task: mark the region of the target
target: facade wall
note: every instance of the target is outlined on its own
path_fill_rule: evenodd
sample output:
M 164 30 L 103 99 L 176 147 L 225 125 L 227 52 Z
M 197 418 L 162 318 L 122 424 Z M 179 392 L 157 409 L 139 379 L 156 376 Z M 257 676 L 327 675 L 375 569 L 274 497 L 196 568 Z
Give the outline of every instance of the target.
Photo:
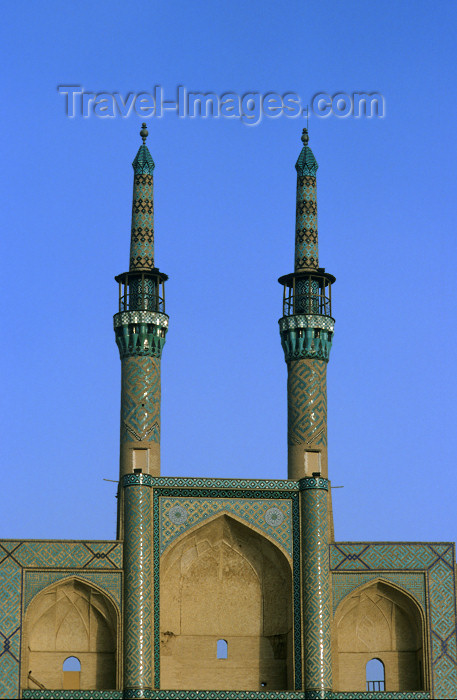
M 228 674 L 231 685 L 245 683 L 249 657 L 260 679 L 261 658 L 265 659 L 272 677 L 267 682 L 285 686 L 276 696 L 291 697 L 303 691 L 303 593 L 300 566 L 301 521 L 298 482 L 288 481 L 193 479 L 159 477 L 153 480 L 152 496 L 154 632 L 152 642 L 156 689 L 162 684 L 161 698 L 167 687 L 180 685 L 179 658 L 183 660 L 183 677 L 187 659 L 214 656 L 216 642 L 224 624 L 232 624 L 229 652 L 243 658 L 244 670 Z M 350 697 L 363 697 L 364 667 L 369 657 L 385 655 L 386 683 L 396 684 L 395 674 L 389 669 L 390 656 L 399 667 L 399 652 L 409 668 L 422 659 L 423 690 L 418 689 L 416 679 L 406 680 L 413 697 L 457 698 L 457 685 L 454 545 L 445 543 L 333 543 L 329 547 L 332 587 L 332 640 L 333 692 L 343 699 L 349 683 L 356 684 Z M 70 542 L 0 541 L 0 685 L 2 697 L 18 697 L 22 658 L 22 687 L 26 688 L 28 668 L 24 667 L 26 636 L 25 614 L 42 591 L 50 591 L 57 582 L 75 579 L 105 593 L 116 609 L 122 610 L 122 544 L 118 542 Z M 339 647 L 338 626 L 358 595 L 369 588 L 398 603 L 392 590 L 414 603 L 410 610 L 418 611 L 423 636 L 397 648 L 364 648 L 357 637 Z M 244 617 L 234 606 L 224 622 L 224 601 L 245 600 Z M 185 611 L 185 626 L 176 627 L 176 610 Z M 122 687 L 120 662 L 116 682 Z M 348 630 L 358 626 L 358 621 L 348 624 Z M 268 692 L 258 688 L 255 697 Z M 388 693 L 402 690 L 387 686 Z M 209 668 L 208 683 L 215 668 Z M 277 597 L 276 613 L 272 602 Z

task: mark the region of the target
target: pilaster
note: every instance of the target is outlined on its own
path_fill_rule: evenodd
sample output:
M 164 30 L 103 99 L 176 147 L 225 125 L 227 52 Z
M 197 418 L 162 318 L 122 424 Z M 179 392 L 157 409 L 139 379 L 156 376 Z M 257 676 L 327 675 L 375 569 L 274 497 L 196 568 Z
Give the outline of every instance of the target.
M 305 669 L 305 697 L 319 699 L 329 697 L 332 687 L 331 646 L 331 598 L 329 558 L 328 507 L 328 495 L 329 483 L 327 479 L 318 476 L 299 480 L 301 507 L 302 550 L 303 621 L 303 637 Z
M 151 543 L 152 534 L 151 521 L 151 492 L 152 480 L 150 476 L 145 474 L 128 474 L 123 476 L 121 483 L 124 497 L 124 679 L 124 698 L 145 698 L 153 685 L 152 638 L 152 579 L 151 558 L 152 554 Z

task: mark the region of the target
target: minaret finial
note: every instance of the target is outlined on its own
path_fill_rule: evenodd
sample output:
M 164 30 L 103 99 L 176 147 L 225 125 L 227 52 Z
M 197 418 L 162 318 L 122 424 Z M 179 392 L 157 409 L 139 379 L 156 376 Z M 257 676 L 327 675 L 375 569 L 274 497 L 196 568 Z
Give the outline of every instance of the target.
M 308 128 L 303 128 L 302 132 L 301 141 L 303 142 L 304 146 L 307 146 L 309 141 L 309 139 Z
M 145 144 L 148 136 L 148 131 L 146 127 L 146 123 L 144 121 L 142 124 L 142 128 L 140 132 L 140 136 L 142 137 L 143 144 Z

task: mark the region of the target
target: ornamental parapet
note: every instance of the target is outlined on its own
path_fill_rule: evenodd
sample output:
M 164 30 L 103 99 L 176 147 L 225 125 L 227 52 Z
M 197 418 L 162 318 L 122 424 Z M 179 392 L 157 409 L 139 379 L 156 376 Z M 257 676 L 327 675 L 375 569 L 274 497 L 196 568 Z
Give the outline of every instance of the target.
M 166 338 L 169 322 L 169 316 L 160 312 L 136 310 L 132 311 L 123 311 L 114 315 L 113 322 L 117 346 L 118 346 L 121 358 L 132 356 L 152 356 L 160 358 Z
M 319 359 L 328 362 L 332 343 L 335 321 L 331 316 L 315 314 L 298 314 L 282 317 L 279 322 L 281 342 L 285 355 L 286 362 L 307 358 L 312 359 Z

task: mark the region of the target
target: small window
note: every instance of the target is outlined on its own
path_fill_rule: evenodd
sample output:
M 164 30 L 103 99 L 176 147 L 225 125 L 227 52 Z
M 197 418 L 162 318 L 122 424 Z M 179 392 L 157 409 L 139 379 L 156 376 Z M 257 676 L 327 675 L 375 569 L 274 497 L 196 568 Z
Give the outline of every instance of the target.
M 63 671 L 81 671 L 81 664 L 78 658 L 73 656 L 71 656 L 66 659 L 63 664 Z
M 80 678 L 81 664 L 78 658 L 73 656 L 66 658 L 63 664 L 63 690 L 76 690 L 80 689 Z
M 227 641 L 223 639 L 219 639 L 218 641 L 217 639 L 217 659 L 227 659 L 228 657 L 228 645 Z
M 366 687 L 368 692 L 376 692 L 385 691 L 385 671 L 383 662 L 381 660 L 374 658 L 369 661 L 366 665 Z

